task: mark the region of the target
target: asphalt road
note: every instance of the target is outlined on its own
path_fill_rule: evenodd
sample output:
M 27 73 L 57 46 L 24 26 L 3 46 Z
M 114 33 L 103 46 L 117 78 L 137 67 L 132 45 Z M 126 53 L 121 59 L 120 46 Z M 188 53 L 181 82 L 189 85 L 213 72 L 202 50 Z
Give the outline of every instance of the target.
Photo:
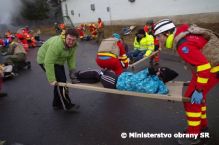
M 44 73 L 36 63 L 36 53 L 38 49 L 36 48 L 29 51 L 28 58 L 32 63 L 32 70 L 21 72 L 18 77 L 13 80 L 4 82 L 4 91 L 8 93 L 8 97 L 0 98 L 0 140 L 7 140 L 7 145 L 17 144 L 28 145 L 176 145 L 176 138 L 173 136 L 184 129 L 186 125 L 184 111 L 182 103 L 176 102 L 175 103 L 166 101 L 119 95 L 115 95 L 82 90 L 70 89 L 70 95 L 73 102 L 81 106 L 79 113 L 67 113 L 63 111 L 54 111 L 51 106 L 53 89 L 48 83 Z M 214 145 L 219 145 L 219 113 L 218 109 L 219 103 L 219 85 L 208 95 L 208 111 L 209 126 L 212 132 L 211 139 L 209 144 Z M 97 45 L 93 42 L 82 42 L 77 52 L 77 69 L 97 68 L 95 61 L 95 57 L 97 49 Z M 182 65 L 175 56 L 162 54 L 161 65 L 172 68 L 180 74 L 176 80 L 188 81 L 191 78 L 190 73 L 184 70 Z M 121 134 L 123 135 L 136 132 L 139 133 L 151 134 L 155 133 L 160 134 L 162 133 L 171 135 L 171 138 L 121 138 Z

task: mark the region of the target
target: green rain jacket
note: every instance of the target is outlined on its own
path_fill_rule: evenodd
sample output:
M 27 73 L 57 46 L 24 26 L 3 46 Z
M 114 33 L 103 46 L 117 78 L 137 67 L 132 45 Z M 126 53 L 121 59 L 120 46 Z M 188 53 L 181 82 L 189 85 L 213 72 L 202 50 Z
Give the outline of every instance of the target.
M 70 71 L 71 70 L 75 69 L 76 63 L 76 51 L 77 43 L 74 47 L 70 48 L 66 48 L 64 44 L 64 40 L 60 37 L 62 36 L 54 36 L 47 40 L 39 49 L 37 55 L 37 63 L 39 64 L 43 64 L 46 70 L 46 74 L 47 78 L 50 83 L 54 81 L 56 81 L 55 72 L 54 66 L 55 64 L 64 65 L 67 60 L 67 64 Z

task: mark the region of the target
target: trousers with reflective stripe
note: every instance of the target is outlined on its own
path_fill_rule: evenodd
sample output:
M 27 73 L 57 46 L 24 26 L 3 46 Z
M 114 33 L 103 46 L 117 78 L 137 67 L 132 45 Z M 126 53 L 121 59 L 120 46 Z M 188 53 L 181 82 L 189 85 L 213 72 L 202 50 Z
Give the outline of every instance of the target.
M 207 127 L 208 123 L 207 125 L 206 104 L 207 103 L 197 104 L 192 104 L 189 102 L 185 102 L 184 105 L 185 112 L 186 114 L 188 127 L 187 128 L 187 133 L 200 133 L 202 128 L 203 128 Z M 213 73 L 211 73 L 211 74 L 208 81 L 206 86 L 203 90 L 203 99 L 206 100 L 206 96 L 211 89 L 216 86 L 219 82 L 219 78 L 217 78 L 217 72 Z M 188 87 L 185 93 L 185 97 L 191 98 L 192 95 L 196 87 L 195 85 L 197 80 L 197 76 L 194 74 L 193 74 L 191 82 Z M 214 96 L 212 97 L 216 97 L 218 96 Z
M 104 69 L 108 69 L 114 71 L 116 75 L 120 75 L 123 71 L 123 67 L 119 59 L 117 58 L 116 58 L 109 56 L 105 56 L 106 57 L 108 57 L 108 59 L 101 59 L 101 57 L 104 57 L 104 56 L 102 56 L 97 55 L 96 60 L 97 65 L 102 68 Z

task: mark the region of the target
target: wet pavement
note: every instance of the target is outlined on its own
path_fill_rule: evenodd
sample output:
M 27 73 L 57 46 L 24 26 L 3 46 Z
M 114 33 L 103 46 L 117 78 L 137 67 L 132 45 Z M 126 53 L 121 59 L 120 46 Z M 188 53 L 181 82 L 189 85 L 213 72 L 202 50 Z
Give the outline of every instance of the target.
M 182 103 L 177 102 L 173 102 L 128 96 L 107 94 L 91 91 L 87 91 L 74 89 L 70 89 L 70 95 L 73 102 L 81 106 L 79 113 L 67 113 L 63 111 L 54 111 L 51 106 L 52 100 L 53 87 L 48 84 L 44 73 L 36 63 L 36 55 L 38 48 L 30 49 L 28 58 L 32 63 L 32 69 L 30 70 L 21 72 L 18 77 L 13 80 L 6 81 L 4 84 L 4 91 L 8 93 L 8 97 L 0 98 L 0 140 L 6 140 L 8 145 L 16 144 L 29 145 L 175 145 L 177 144 L 175 135 L 180 132 L 185 128 L 186 124 L 183 107 Z M 209 144 L 214 145 L 219 145 L 219 113 L 218 109 L 219 103 L 219 85 L 208 95 L 208 111 L 209 126 L 212 132 L 210 135 L 211 139 Z M 95 61 L 95 57 L 98 46 L 93 42 L 82 42 L 77 52 L 77 69 L 97 68 Z M 172 68 L 180 74 L 177 79 L 187 81 L 191 78 L 190 73 L 184 70 L 182 65 L 177 57 L 172 55 L 162 54 L 161 65 Z M 160 133 L 171 135 L 169 138 L 129 138 L 129 135 L 135 136 L 135 133 L 155 134 L 153 133 L 162 134 Z M 121 133 L 124 137 L 127 133 L 128 138 L 122 138 Z

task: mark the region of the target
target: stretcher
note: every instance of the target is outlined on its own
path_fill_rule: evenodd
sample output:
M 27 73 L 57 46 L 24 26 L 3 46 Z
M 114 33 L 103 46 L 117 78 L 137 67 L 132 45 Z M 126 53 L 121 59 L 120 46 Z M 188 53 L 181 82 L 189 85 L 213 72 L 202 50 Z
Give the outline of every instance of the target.
M 145 57 L 134 63 L 129 65 L 128 68 L 128 70 L 134 71 L 140 66 L 142 66 L 146 64 L 145 61 L 149 58 L 155 55 L 161 51 L 158 50 L 151 53 L 153 54 L 149 55 L 151 56 Z
M 123 35 L 126 36 L 124 35 L 128 35 L 137 27 L 135 26 L 131 25 L 133 26 L 127 26 L 129 27 L 122 28 Z
M 183 87 L 188 85 L 188 83 L 182 82 L 170 82 L 166 84 L 168 86 L 169 92 L 169 93 L 165 95 L 159 94 L 150 94 L 137 92 L 129 91 L 125 91 L 114 89 L 104 88 L 101 83 L 90 84 L 82 83 L 78 83 L 74 84 L 70 83 L 62 83 L 60 82 L 56 84 L 59 86 L 66 87 L 70 88 L 86 90 L 101 92 L 106 93 L 117 94 L 121 95 L 130 96 L 140 97 L 156 99 L 165 100 L 175 101 L 182 102 L 186 102 L 191 101 L 187 98 L 183 97 Z

